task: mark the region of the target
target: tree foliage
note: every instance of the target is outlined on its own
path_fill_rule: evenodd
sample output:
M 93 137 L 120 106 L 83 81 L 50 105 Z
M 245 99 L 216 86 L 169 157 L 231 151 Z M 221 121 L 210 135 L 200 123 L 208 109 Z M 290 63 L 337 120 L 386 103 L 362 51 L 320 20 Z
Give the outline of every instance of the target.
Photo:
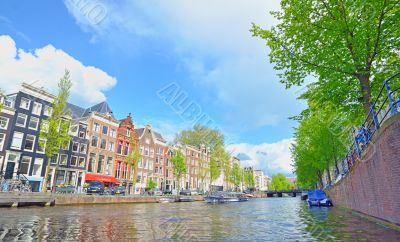
M 146 189 L 150 190 L 156 188 L 157 186 L 157 184 L 151 177 L 147 180 Z
M 284 174 L 280 173 L 277 174 L 272 176 L 271 182 L 268 189 L 280 191 L 285 190 L 289 190 L 293 188 L 293 186 L 288 180 Z
M 69 133 L 70 123 L 70 118 L 65 111 L 67 106 L 67 101 L 69 97 L 72 84 L 70 77 L 70 72 L 66 69 L 64 75 L 60 80 L 58 84 L 58 94 L 55 98 L 52 105 L 51 109 L 51 113 L 47 120 L 41 123 L 39 139 L 39 145 L 45 149 L 45 154 L 47 158 L 47 163 L 45 175 L 43 182 L 42 191 L 46 192 L 50 168 L 50 163 L 51 158 L 59 153 L 61 147 L 66 145 L 70 141 L 71 137 Z
M 234 188 L 239 188 L 240 185 L 242 180 L 242 176 L 243 172 L 239 165 L 236 163 L 234 163 L 231 172 L 231 183 L 236 187 Z
M 142 159 L 142 155 L 140 154 L 139 147 L 137 143 L 137 138 L 133 131 L 131 134 L 130 141 L 131 149 L 127 156 L 125 158 L 125 163 L 130 164 L 132 169 L 133 175 L 133 189 L 135 189 L 135 186 L 137 178 L 137 173 L 138 161 Z
M 255 186 L 255 182 L 253 172 L 248 170 L 246 170 L 242 173 L 244 173 L 243 176 L 244 183 L 247 188 L 254 188 Z
M 182 131 L 176 135 L 175 139 L 175 143 L 179 143 L 193 145 L 191 146 L 199 147 L 200 145 L 204 145 L 213 149 L 217 146 L 223 146 L 224 144 L 224 135 L 218 130 L 210 128 L 207 127 L 199 124 L 197 124 L 192 128 L 185 130 Z
M 362 114 L 362 107 L 364 110 L 364 114 L 368 113 L 373 95 L 375 95 L 385 77 L 389 76 L 398 70 L 400 58 L 398 51 L 400 47 L 400 14 L 399 1 L 391 0 L 299 0 L 282 0 L 281 5 L 281 11 L 271 13 L 280 22 L 270 30 L 266 30 L 254 24 L 251 30 L 253 34 L 266 40 L 268 46 L 271 50 L 269 56 L 271 62 L 275 64 L 275 69 L 281 71 L 280 76 L 281 81 L 288 88 L 294 85 L 302 85 L 308 76 L 315 76 L 317 80 L 313 85 L 316 96 L 312 95 L 307 97 L 320 105 L 324 105 L 327 101 L 339 106 L 350 110 L 354 113 Z
M 178 187 L 178 193 L 179 195 L 180 188 L 180 184 L 183 173 L 184 175 L 187 171 L 187 168 L 184 155 L 183 154 L 180 150 L 177 150 L 173 155 L 171 159 L 171 162 L 173 166 L 173 171 L 175 178 L 176 176 Z

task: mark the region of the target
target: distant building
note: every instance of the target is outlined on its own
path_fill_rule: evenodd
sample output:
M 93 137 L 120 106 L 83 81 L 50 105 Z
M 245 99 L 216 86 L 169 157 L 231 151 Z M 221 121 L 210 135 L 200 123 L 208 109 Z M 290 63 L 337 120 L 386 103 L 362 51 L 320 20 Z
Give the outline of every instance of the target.
M 266 191 L 270 190 L 269 189 L 269 186 L 271 182 L 271 178 L 269 176 L 265 175 L 263 177 L 263 186 L 261 190 Z
M 6 150 L 8 146 L 10 141 L 9 137 L 11 136 L 11 128 L 14 122 L 14 117 L 15 113 L 14 104 L 12 101 L 8 100 L 6 96 L 0 96 L 0 101 L 3 105 L 3 107 L 0 111 L 0 165 L 0 174 L 4 174 L 5 169 L 5 165 L 6 165 L 4 161 L 6 153 Z
M 264 174 L 262 170 L 254 170 L 253 175 L 254 173 L 255 189 L 258 190 L 262 190 L 264 187 Z
M 151 125 L 146 125 L 142 128 L 136 129 L 135 131 L 138 138 L 140 148 L 140 152 L 143 156 L 142 160 L 138 162 L 138 167 L 136 188 L 135 193 L 145 192 L 144 191 L 147 185 L 148 179 L 152 179 L 156 183 L 158 188 L 165 190 L 167 184 L 166 181 L 166 166 L 165 168 L 167 157 L 168 147 L 167 142 L 160 133 L 154 131 Z

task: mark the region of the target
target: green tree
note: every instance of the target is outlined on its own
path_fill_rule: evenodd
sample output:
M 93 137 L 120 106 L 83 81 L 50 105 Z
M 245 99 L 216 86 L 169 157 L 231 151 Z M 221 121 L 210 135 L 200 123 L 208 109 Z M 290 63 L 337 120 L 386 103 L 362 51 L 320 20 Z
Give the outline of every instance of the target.
M 236 163 L 234 163 L 231 172 L 231 181 L 232 183 L 235 187 L 235 189 L 238 189 L 241 183 L 242 177 L 242 172 L 240 166 Z
M 135 133 L 133 132 L 132 131 L 130 139 L 131 149 L 129 153 L 125 158 L 125 163 L 126 163 L 132 166 L 131 167 L 133 174 L 133 193 L 135 192 L 135 188 L 137 177 L 137 171 L 138 161 L 142 159 L 142 155 L 140 154 L 139 147 L 137 143 L 137 139 Z
M 219 164 L 218 159 L 214 153 L 211 153 L 210 162 L 210 185 L 220 176 L 221 172 Z
M 157 186 L 157 184 L 151 177 L 147 180 L 146 189 L 150 190 L 156 188 Z
M 184 155 L 183 154 L 180 150 L 177 150 L 173 155 L 171 159 L 171 162 L 173 166 L 173 171 L 174 175 L 177 180 L 177 195 L 179 195 L 180 189 L 180 184 L 183 173 L 184 175 L 187 171 L 187 168 Z
M 277 174 L 272 176 L 272 180 L 271 181 L 270 186 L 272 190 L 282 191 L 283 190 L 287 190 L 291 189 L 292 185 L 291 184 L 288 180 L 284 174 L 280 173 Z
M 4 105 L 2 101 L 2 98 L 4 95 L 3 91 L 0 89 L 0 113 L 1 111 L 2 110 Z
M 251 170 L 246 170 L 242 173 L 244 173 L 243 176 L 244 185 L 248 188 L 253 188 L 255 187 L 255 183 L 253 173 Z
M 185 130 L 182 131 L 176 135 L 175 139 L 175 143 L 179 143 L 191 145 L 197 147 L 201 145 L 205 145 L 210 148 L 213 149 L 217 146 L 225 145 L 224 144 L 224 137 L 222 133 L 218 130 L 210 128 L 207 127 L 199 124 L 197 124 L 192 128 Z
M 210 168 L 207 165 L 207 163 L 204 158 L 206 157 L 201 156 L 199 160 L 198 173 L 198 180 L 201 181 L 202 186 L 201 189 L 204 190 L 204 181 L 206 177 L 210 172 Z
M 49 176 L 50 168 L 51 158 L 58 154 L 61 146 L 64 146 L 70 141 L 71 137 L 69 134 L 70 122 L 68 115 L 65 111 L 67 106 L 67 102 L 70 92 L 72 85 L 70 78 L 70 74 L 68 70 L 65 70 L 65 74 L 60 80 L 58 84 L 59 91 L 53 102 L 51 109 L 51 113 L 47 120 L 41 123 L 39 139 L 39 145 L 45 149 L 45 154 L 47 158 L 47 162 L 45 174 L 42 187 L 42 191 L 45 192 L 47 191 L 47 184 Z
M 279 75 L 282 83 L 288 88 L 294 85 L 301 85 L 310 76 L 315 76 L 317 80 L 312 86 L 316 91 L 317 96 L 310 97 L 321 106 L 330 101 L 337 106 L 346 108 L 359 115 L 368 114 L 371 104 L 371 99 L 378 91 L 384 78 L 394 73 L 398 70 L 400 58 L 398 51 L 400 47 L 400 31 L 399 2 L 392 0 L 323 0 L 281 0 L 281 11 L 271 13 L 280 22 L 268 31 L 254 24 L 251 31 L 254 35 L 266 40 L 270 51 L 269 55 L 271 63 L 275 63 L 275 69 L 281 71 Z

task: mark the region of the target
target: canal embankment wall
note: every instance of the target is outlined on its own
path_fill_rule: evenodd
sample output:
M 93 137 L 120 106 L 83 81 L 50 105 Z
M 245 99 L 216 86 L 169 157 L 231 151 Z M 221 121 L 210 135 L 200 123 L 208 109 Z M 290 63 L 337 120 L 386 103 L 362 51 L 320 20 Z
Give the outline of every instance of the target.
M 355 165 L 344 178 L 327 191 L 334 204 L 395 224 L 400 226 L 400 113 L 385 121 L 378 134 L 375 135 L 371 143 L 362 154 L 361 159 L 357 161 Z

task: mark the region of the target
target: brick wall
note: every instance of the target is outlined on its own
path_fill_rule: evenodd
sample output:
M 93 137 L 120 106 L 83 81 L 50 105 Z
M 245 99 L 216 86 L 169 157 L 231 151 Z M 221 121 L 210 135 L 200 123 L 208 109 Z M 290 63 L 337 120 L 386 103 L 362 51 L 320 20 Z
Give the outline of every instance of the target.
M 343 206 L 365 214 L 391 222 L 400 225 L 400 115 L 396 115 L 385 122 L 384 125 L 374 137 L 371 145 L 364 151 L 362 159 L 357 162 L 348 175 L 327 192 L 334 204 Z

